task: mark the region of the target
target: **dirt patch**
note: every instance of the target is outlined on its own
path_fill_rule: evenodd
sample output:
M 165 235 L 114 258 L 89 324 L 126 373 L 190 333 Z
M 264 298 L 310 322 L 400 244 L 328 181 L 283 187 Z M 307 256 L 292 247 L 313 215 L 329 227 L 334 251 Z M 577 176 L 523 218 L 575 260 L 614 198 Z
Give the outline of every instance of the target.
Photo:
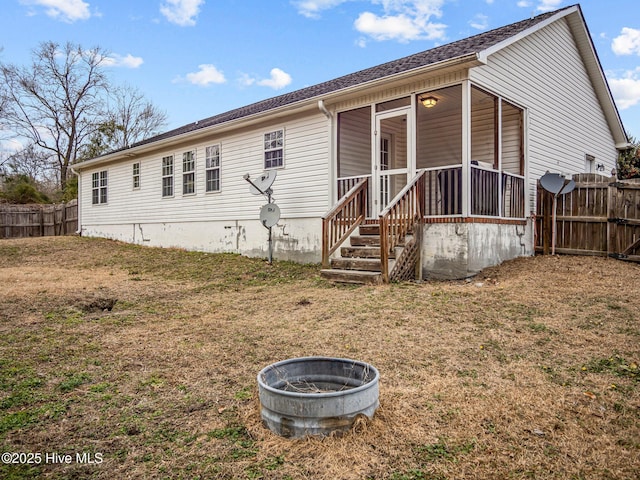
M 603 257 L 525 257 L 485 271 L 469 281 L 414 283 L 362 287 L 334 286 L 318 278 L 318 267 L 248 259 L 243 257 L 146 248 L 87 238 L 48 238 L 0 241 L 0 435 L 3 451 L 71 454 L 74 462 L 0 466 L 0 476 L 64 478 L 290 478 L 347 479 L 588 478 L 633 479 L 640 470 L 640 267 Z M 346 436 L 288 441 L 264 429 L 260 417 L 256 375 L 263 367 L 282 359 L 314 355 L 352 358 L 372 364 L 380 371 L 380 408 L 371 422 L 359 422 Z M 100 454 L 100 463 L 76 462 L 77 452 L 86 460 Z

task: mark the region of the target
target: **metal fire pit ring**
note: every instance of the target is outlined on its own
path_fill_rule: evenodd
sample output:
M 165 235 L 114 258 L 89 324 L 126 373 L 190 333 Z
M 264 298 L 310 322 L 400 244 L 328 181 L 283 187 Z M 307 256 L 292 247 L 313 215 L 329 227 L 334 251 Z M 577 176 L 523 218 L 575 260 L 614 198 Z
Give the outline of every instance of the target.
M 261 415 L 264 425 L 278 435 L 289 438 L 298 438 L 306 436 L 324 436 L 334 432 L 343 432 L 349 430 L 357 418 L 363 415 L 371 419 L 379 405 L 379 372 L 375 367 L 360 361 L 348 359 L 328 357 L 300 357 L 275 363 L 264 368 L 257 376 L 261 406 Z

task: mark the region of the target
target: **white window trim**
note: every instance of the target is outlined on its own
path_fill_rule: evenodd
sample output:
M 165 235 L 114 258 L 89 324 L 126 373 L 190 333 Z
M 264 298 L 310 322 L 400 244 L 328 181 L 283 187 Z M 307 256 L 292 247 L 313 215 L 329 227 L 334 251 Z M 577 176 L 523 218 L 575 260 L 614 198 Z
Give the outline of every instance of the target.
M 274 170 L 281 169 L 285 168 L 286 162 L 286 131 L 284 127 L 278 127 L 280 128 L 275 128 L 268 131 L 264 131 L 262 135 L 262 165 L 264 170 Z M 282 164 L 277 166 L 267 167 L 266 162 L 265 154 L 269 151 L 273 151 L 278 150 L 278 148 L 266 150 L 265 145 L 265 135 L 271 134 L 279 132 L 282 131 Z
M 92 201 L 92 205 L 95 206 L 104 205 L 108 203 L 108 170 L 102 170 L 97 172 L 93 172 L 91 177 L 92 187 L 91 191 Z M 97 193 L 98 202 L 94 202 L 94 193 Z M 96 187 L 94 178 L 97 178 L 98 184 Z M 104 196 L 103 193 L 103 188 L 104 190 Z
M 135 190 L 140 190 L 141 186 L 141 162 L 134 162 L 132 165 L 132 189 Z M 137 171 L 137 175 L 135 172 L 135 168 L 136 164 L 138 168 Z M 137 187 L 136 184 L 136 177 L 137 179 Z
M 161 194 L 162 198 L 173 198 L 175 195 L 175 156 L 173 154 L 162 156 L 161 163 Z M 170 157 L 172 161 L 171 168 L 171 175 L 164 175 L 164 160 Z M 164 179 L 166 178 L 171 178 L 172 182 L 171 195 L 165 195 L 165 190 Z
M 207 145 L 205 148 L 205 163 L 204 161 L 205 171 L 204 179 L 205 187 L 205 194 L 219 194 L 222 190 L 222 178 L 221 174 L 222 162 L 222 150 L 220 142 L 215 144 Z M 207 149 L 211 147 L 218 147 L 218 165 L 215 167 L 207 167 L 207 162 L 208 160 Z M 208 190 L 208 172 L 218 170 L 218 190 Z
M 197 178 L 196 174 L 197 166 L 196 159 L 197 157 L 196 152 L 196 148 L 190 150 L 184 151 L 182 157 L 182 177 L 182 196 L 192 196 L 196 195 L 197 191 Z M 185 175 L 193 175 L 193 192 L 185 192 Z M 184 171 L 185 163 L 185 157 L 188 153 L 192 153 L 193 170 Z

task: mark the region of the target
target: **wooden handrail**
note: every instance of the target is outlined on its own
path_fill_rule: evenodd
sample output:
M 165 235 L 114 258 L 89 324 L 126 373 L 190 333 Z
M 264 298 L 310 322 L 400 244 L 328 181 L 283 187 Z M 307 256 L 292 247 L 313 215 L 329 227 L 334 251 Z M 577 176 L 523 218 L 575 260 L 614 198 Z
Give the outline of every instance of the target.
M 421 171 L 415 176 L 379 215 L 380 235 L 380 253 L 383 282 L 389 283 L 389 254 L 405 237 L 417 222 L 422 223 L 425 195 L 425 171 Z
M 322 264 L 323 268 L 328 268 L 330 255 L 339 247 L 364 220 L 366 216 L 368 188 L 368 178 L 363 178 L 347 192 L 331 210 L 323 216 Z

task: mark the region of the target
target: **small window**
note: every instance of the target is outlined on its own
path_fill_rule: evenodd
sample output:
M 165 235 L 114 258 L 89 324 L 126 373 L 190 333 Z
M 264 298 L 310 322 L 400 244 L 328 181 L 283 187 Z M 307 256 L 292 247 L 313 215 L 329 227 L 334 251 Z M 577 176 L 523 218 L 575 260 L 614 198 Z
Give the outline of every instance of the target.
M 107 203 L 107 197 L 108 177 L 106 169 L 105 171 L 96 172 L 92 174 L 92 204 L 103 204 Z
M 162 158 L 162 197 L 169 197 L 173 196 L 174 184 L 174 160 L 173 156 L 167 156 Z
M 284 130 L 282 129 L 264 134 L 264 169 L 271 169 L 281 167 L 284 165 Z
M 189 195 L 195 193 L 195 151 L 189 151 L 183 153 L 183 187 L 182 191 L 183 195 Z
M 220 191 L 220 145 L 206 146 L 206 192 L 213 192 Z
M 140 187 L 140 163 L 138 162 L 139 163 L 134 163 L 132 167 L 132 183 L 133 189 L 139 189 Z

